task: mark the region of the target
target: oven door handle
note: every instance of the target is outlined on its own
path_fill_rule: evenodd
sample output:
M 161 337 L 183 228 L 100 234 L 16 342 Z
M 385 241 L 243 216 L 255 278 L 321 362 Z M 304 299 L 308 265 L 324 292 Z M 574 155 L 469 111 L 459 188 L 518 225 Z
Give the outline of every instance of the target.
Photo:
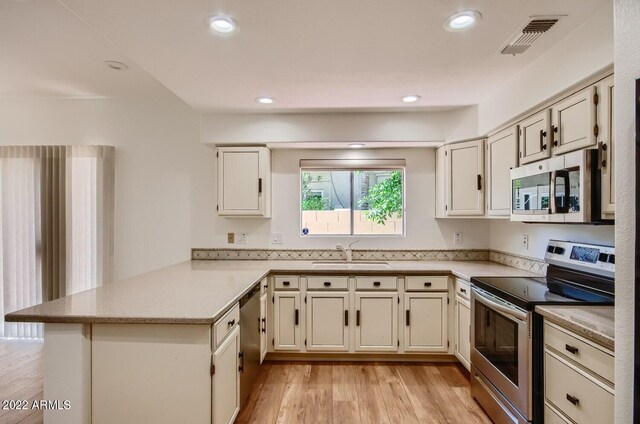
M 527 314 L 511 307 L 505 305 L 495 300 L 488 297 L 481 292 L 477 288 L 473 292 L 477 295 L 477 300 L 489 307 L 495 310 L 518 320 L 526 324 L 527 318 Z

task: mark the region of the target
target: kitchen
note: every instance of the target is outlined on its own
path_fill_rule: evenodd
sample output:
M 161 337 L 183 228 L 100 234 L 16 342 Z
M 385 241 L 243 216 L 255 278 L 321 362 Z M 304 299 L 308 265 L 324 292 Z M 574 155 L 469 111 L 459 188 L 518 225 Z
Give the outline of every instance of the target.
M 137 366 L 132 351 L 118 363 L 108 362 L 118 347 L 107 342 L 122 328 L 135 332 L 156 327 L 169 338 L 171 320 L 182 319 L 176 337 L 190 335 L 203 343 L 196 358 L 206 358 L 205 373 L 195 373 L 189 387 L 211 406 L 211 356 L 217 332 L 201 333 L 239 306 L 237 320 L 220 337 L 221 345 L 243 337 L 241 299 L 266 277 L 266 367 L 295 367 L 319 358 L 411 361 L 455 363 L 457 308 L 456 292 L 477 277 L 542 275 L 563 256 L 548 251 L 550 240 L 576 242 L 580 258 L 591 258 L 590 244 L 601 246 L 604 267 L 616 252 L 615 347 L 586 344 L 615 358 L 615 378 L 604 370 L 591 379 L 615 397 L 609 422 L 633 422 L 633 256 L 635 239 L 632 143 L 613 141 L 634 139 L 634 80 L 638 77 L 637 2 L 526 2 L 521 10 L 513 5 L 416 3 L 398 12 L 407 28 L 389 32 L 378 27 L 386 14 L 383 3 L 362 11 L 355 2 L 336 6 L 339 15 L 320 5 L 277 7 L 196 3 L 179 7 L 166 2 L 151 9 L 120 2 L 107 8 L 95 2 L 12 1 L 2 5 L 8 64 L 0 107 L 2 145 L 115 145 L 113 193 L 113 232 L 112 275 L 96 288 L 54 301 L 61 309 L 43 306 L 5 319 L 50 323 L 44 326 L 44 399 L 73 399 L 70 412 L 106 423 L 103 412 L 131 414 L 145 410 L 123 402 L 108 389 L 119 384 L 122 396 L 142 396 L 143 390 L 125 375 Z M 576 208 L 568 157 L 580 156 L 578 169 L 595 170 L 615 195 L 615 224 L 522 223 L 533 220 L 598 221 L 588 202 L 580 205 L 580 216 L 556 211 Z M 397 234 L 380 234 L 391 226 L 374 223 L 360 226 L 368 212 L 358 199 L 364 175 L 380 185 L 391 175 L 401 175 L 401 213 L 393 218 Z M 557 182 L 535 200 L 523 189 L 513 202 L 511 170 L 560 159 L 563 164 L 550 170 Z M 340 338 L 342 345 L 332 342 L 328 353 L 311 345 L 312 298 L 340 311 L 340 330 L 317 335 Z M 522 55 L 499 54 L 529 19 L 537 15 L 564 15 Z M 465 32 L 445 31 L 446 19 L 463 10 L 478 11 L 474 26 Z M 365 327 L 368 308 L 390 308 L 392 320 L 372 327 L 389 330 L 383 336 Z M 228 13 L 238 31 L 223 36 L 209 30 L 207 17 Z M 59 327 L 72 329 L 73 342 L 59 345 L 64 355 L 47 356 L 47 333 L 53 348 Z M 64 370 L 65 380 L 48 375 L 49 359 L 69 367 L 68 355 L 76 355 L 75 368 Z M 412 391 L 427 390 L 416 384 L 408 393 L 415 420 L 429 418 Z M 414 336 L 429 339 L 430 347 L 410 345 L 415 323 L 436 321 L 439 327 L 416 327 Z M 424 52 L 396 48 L 418 37 L 426 39 Z M 578 125 L 553 133 L 559 119 L 574 119 L 580 113 Z M 277 309 L 289 310 L 276 345 Z M 0 419 L 23 420 L 29 415 L 3 410 Z M 165 401 L 166 411 L 154 404 L 146 410 L 170 414 L 179 410 Z M 583 422 L 553 403 L 560 419 Z M 54 410 L 43 413 L 48 423 L 65 417 Z M 386 346 L 365 344 L 366 335 L 384 339 Z M 317 53 L 299 61 L 293 60 L 311 45 Z M 124 72 L 104 65 L 105 59 L 125 64 Z M 454 47 L 468 56 L 443 53 L 443 45 Z M 560 199 L 553 214 L 533 213 L 554 206 L 553 197 Z M 169 345 L 157 354 L 158 361 L 179 345 Z M 317 179 L 302 190 L 304 172 Z M 463 402 L 483 413 L 471 394 Z M 458 375 L 471 375 L 459 364 L 451 371 Z M 586 165 L 607 158 L 611 167 Z M 568 138 L 585 144 L 562 147 Z M 562 360 L 584 373 L 566 354 Z M 415 101 L 406 103 L 400 97 L 414 94 Z M 333 317 L 321 320 L 336 330 Z M 530 205 L 514 211 L 511 203 Z M 373 63 L 385 59 L 376 74 Z M 524 128 L 522 136 L 508 129 Z M 169 390 L 158 381 L 158 392 Z M 565 248 L 569 262 L 573 247 Z

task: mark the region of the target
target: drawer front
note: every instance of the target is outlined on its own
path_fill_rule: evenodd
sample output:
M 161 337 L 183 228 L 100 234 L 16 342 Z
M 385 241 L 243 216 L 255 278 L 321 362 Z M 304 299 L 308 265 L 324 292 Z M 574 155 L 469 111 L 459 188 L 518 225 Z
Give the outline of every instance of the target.
M 444 291 L 448 290 L 448 276 L 407 276 L 405 280 L 405 289 L 408 291 Z
M 356 278 L 356 290 L 397 290 L 397 277 L 393 276 L 360 276 Z
M 267 293 L 268 289 L 268 280 L 269 279 L 265 278 L 260 282 L 260 294 L 262 295 L 266 293 Z
M 586 369 L 600 376 L 610 382 L 614 382 L 614 356 L 613 356 L 598 348 L 563 331 L 553 325 L 545 323 L 544 330 L 544 337 L 546 345 L 553 348 L 568 358 L 574 361 Z
M 348 277 L 344 276 L 308 276 L 307 279 L 307 290 L 348 290 Z
M 614 396 L 608 391 L 548 351 L 545 351 L 545 369 L 544 382 L 546 399 L 554 405 L 573 421 L 583 424 L 591 424 L 612 423 L 614 418 Z
M 456 294 L 466 299 L 469 299 L 470 293 L 470 283 L 466 281 L 456 277 L 455 282 L 455 286 Z
M 299 276 L 290 276 L 284 275 L 286 276 L 274 276 L 274 290 L 286 290 L 299 289 L 299 283 L 300 279 Z
M 240 316 L 240 311 L 239 304 L 237 304 L 221 318 L 215 322 L 214 327 L 214 332 L 215 348 L 217 348 L 231 331 L 239 324 Z
M 544 418 L 544 423 L 547 424 L 572 424 L 554 410 L 548 403 L 545 403 Z

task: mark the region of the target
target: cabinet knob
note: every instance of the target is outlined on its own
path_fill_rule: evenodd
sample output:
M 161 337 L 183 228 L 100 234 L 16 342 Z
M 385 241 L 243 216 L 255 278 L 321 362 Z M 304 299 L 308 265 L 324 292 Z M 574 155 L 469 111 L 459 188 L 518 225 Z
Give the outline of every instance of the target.
M 324 285 L 325 287 L 329 287 L 331 286 L 331 282 L 326 281 L 325 283 L 324 281 Z

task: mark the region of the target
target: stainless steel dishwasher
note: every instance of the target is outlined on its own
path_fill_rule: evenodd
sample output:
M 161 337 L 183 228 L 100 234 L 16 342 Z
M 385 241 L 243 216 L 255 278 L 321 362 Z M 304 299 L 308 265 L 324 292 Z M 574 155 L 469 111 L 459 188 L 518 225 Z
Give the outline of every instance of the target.
M 260 362 L 260 284 L 256 284 L 240 301 L 240 342 L 241 346 L 240 357 L 240 407 L 243 406 L 249 395 L 259 372 Z

